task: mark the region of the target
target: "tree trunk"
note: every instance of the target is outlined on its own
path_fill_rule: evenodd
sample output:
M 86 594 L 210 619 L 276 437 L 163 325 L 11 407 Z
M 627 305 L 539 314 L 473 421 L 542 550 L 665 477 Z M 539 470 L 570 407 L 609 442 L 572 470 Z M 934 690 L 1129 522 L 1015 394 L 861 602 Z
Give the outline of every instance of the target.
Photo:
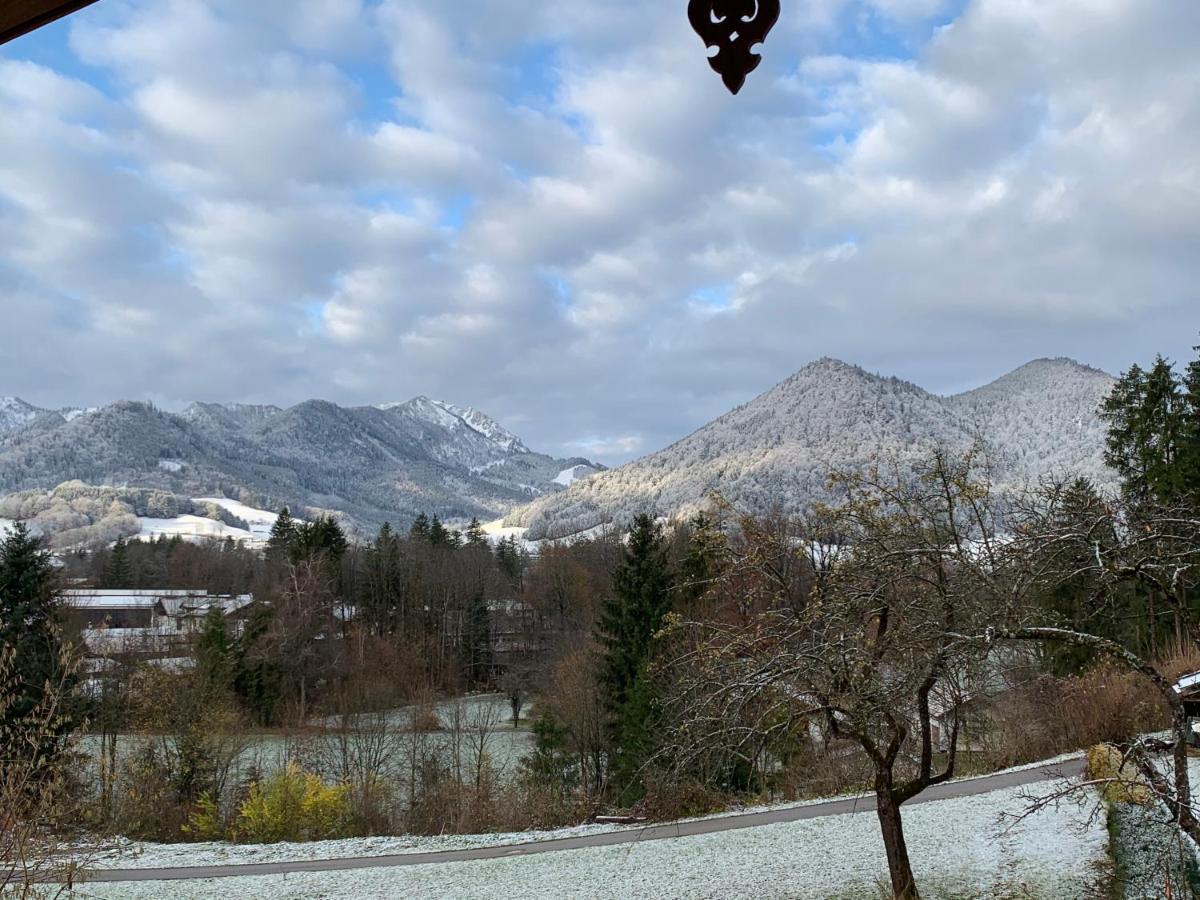
M 876 775 L 877 813 L 887 854 L 892 891 L 894 900 L 920 900 L 911 866 L 904 836 L 900 805 L 896 800 L 893 790 L 891 772 L 879 771 Z

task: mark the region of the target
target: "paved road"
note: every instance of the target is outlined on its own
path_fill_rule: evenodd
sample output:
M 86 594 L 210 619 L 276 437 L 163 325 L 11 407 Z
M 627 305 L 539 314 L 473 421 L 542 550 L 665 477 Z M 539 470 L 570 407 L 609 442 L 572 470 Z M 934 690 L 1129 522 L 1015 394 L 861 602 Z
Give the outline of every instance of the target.
M 628 828 L 617 831 L 545 841 L 461 850 L 396 854 L 384 856 L 252 864 L 150 869 L 98 870 L 89 873 L 87 880 L 93 882 L 138 882 L 254 876 L 347 870 L 480 860 L 599 847 L 712 833 L 875 810 L 874 796 L 863 796 L 808 805 L 773 809 L 761 812 L 737 814 L 680 823 Z M 998 790 L 1030 785 L 1064 776 L 1075 776 L 1082 772 L 1083 762 L 1081 758 L 1033 769 L 947 783 L 930 788 L 905 805 L 976 795 Z

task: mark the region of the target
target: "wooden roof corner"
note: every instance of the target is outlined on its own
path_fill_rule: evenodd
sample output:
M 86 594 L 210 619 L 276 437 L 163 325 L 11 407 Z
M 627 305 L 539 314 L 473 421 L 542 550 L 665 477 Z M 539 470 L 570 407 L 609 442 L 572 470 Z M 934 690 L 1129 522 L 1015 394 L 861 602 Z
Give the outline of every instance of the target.
M 97 2 L 97 0 L 0 0 L 0 44 L 4 44 Z

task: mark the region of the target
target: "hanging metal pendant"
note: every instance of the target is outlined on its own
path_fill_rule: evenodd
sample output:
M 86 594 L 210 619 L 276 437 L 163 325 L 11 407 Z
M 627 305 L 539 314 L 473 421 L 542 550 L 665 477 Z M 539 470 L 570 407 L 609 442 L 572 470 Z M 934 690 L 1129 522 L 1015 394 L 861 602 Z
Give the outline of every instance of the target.
M 744 84 L 747 76 L 756 69 L 761 61 L 761 55 L 751 52 L 754 46 L 764 42 L 780 16 L 780 0 L 690 0 L 688 13 L 692 26 L 708 48 L 717 47 L 717 53 L 709 59 L 711 67 L 719 74 L 730 91 L 736 95 Z

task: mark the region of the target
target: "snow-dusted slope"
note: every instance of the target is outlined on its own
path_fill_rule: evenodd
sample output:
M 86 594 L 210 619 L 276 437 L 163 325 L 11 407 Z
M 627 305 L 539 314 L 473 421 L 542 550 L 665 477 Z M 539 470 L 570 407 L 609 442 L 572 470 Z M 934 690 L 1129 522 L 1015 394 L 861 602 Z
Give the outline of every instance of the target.
M 1033 478 L 1049 473 L 1076 472 L 1104 482 L 1113 476 L 1102 461 L 1107 429 L 1097 412 L 1112 389 L 1115 380 L 1106 373 L 1064 358 L 1036 360 L 977 390 L 947 398 L 947 405 L 988 442 L 994 460 L 1003 471 Z
M 27 425 L 46 411 L 33 406 L 18 398 L 12 397 L 0 397 L 0 435 L 13 432 Z
M 764 511 L 776 505 L 795 512 L 828 497 L 827 481 L 832 470 L 862 470 L 882 454 L 915 461 L 936 446 L 965 448 L 982 437 L 1004 481 L 1017 481 L 1054 471 L 1081 471 L 1103 478 L 1103 429 L 1097 415 L 1098 402 L 1112 387 L 1110 376 L 1065 360 L 1037 361 L 976 392 L 948 398 L 933 395 L 906 381 L 878 376 L 834 359 L 821 359 L 765 393 L 660 452 L 572 485 L 568 491 L 541 499 L 508 515 L 506 525 L 526 528 L 530 540 L 564 537 L 610 521 L 621 526 L 641 510 L 668 517 L 690 515 L 718 492 L 742 511 Z
M 564 469 L 591 464 L 581 459 L 558 459 L 531 451 L 521 440 L 483 413 L 424 398 L 382 407 L 345 408 L 315 399 L 287 409 L 271 406 L 195 404 L 176 416 L 143 404 L 123 402 L 71 418 L 12 403 L 12 419 L 23 424 L 0 434 L 0 496 L 30 489 L 47 490 L 74 478 L 91 484 L 151 487 L 186 496 L 243 496 L 261 508 L 276 509 L 283 505 L 341 511 L 367 529 L 389 520 L 401 527 L 419 512 L 436 513 L 445 519 L 492 518 L 541 495 L 564 489 L 557 480 Z

